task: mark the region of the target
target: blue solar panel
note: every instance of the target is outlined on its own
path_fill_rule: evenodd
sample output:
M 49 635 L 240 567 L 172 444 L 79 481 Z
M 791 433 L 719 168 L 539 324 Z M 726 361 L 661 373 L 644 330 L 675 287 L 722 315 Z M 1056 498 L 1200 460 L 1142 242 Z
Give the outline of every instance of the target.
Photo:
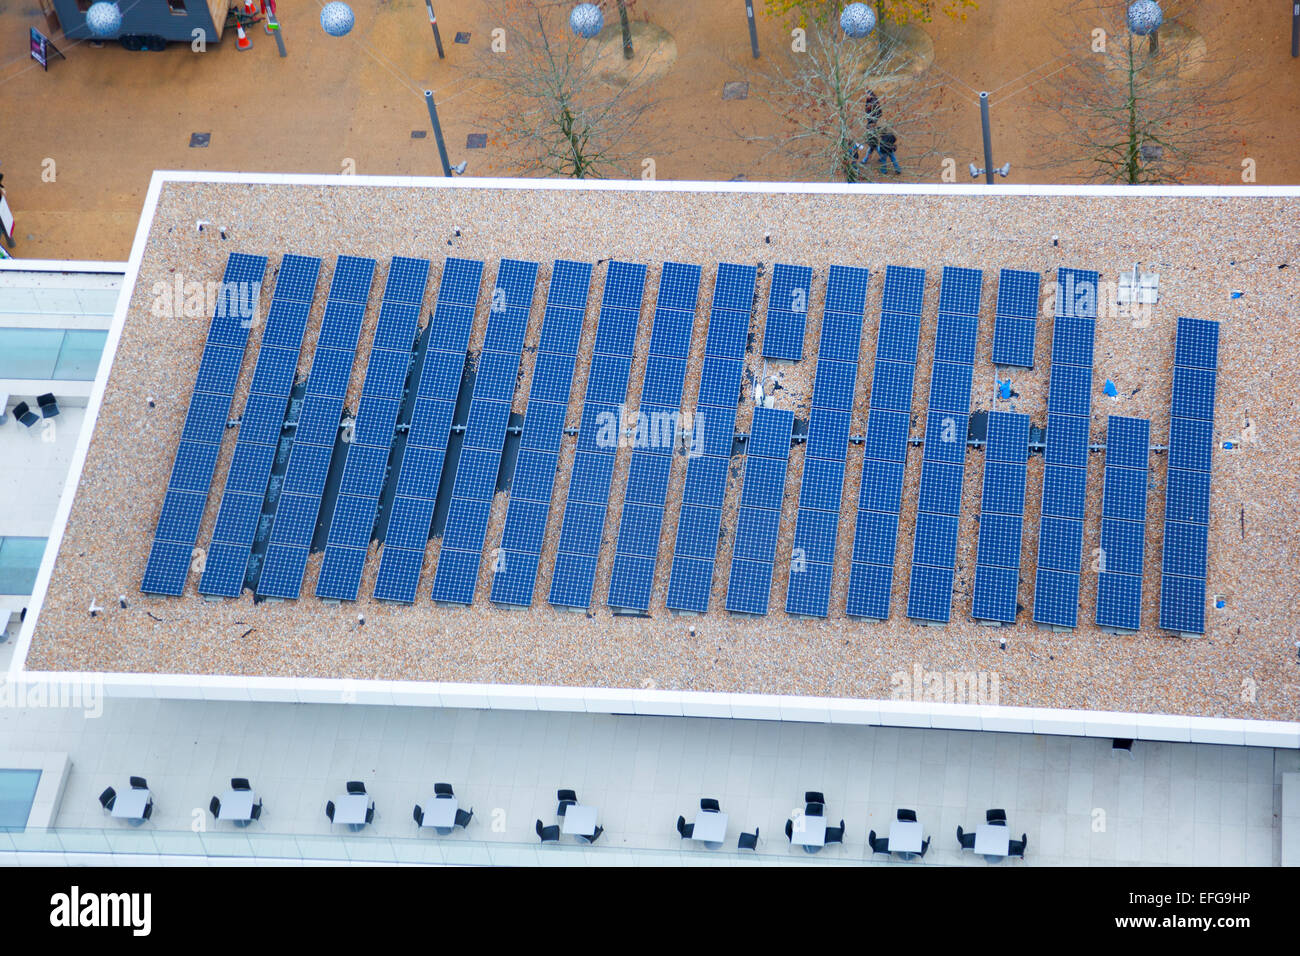
M 925 269 L 888 265 L 886 269 L 884 289 L 882 301 L 882 311 L 903 313 L 913 315 L 920 315 L 923 307 Z
M 990 412 L 988 417 L 984 476 L 972 608 L 972 615 L 979 620 L 1015 623 L 1018 607 L 1017 596 L 1022 545 L 1023 519 L 1030 422 L 1028 415 L 1003 412 Z
M 1051 370 L 1049 387 L 1048 412 L 1086 417 L 1090 408 L 1091 398 L 1092 369 L 1088 367 L 1054 364 Z
M 1069 316 L 1093 319 L 1097 316 L 1099 274 L 1094 271 L 1068 268 L 1060 268 L 1057 274 L 1057 281 L 1055 313 L 1057 317 Z
M 1214 321 L 1179 317 L 1176 333 L 1161 581 L 1160 627 L 1182 633 L 1204 633 L 1208 542 L 1210 479 L 1213 443 L 1213 423 L 1220 325 Z
M 236 253 L 228 258 L 223 277 L 221 291 L 208 332 L 202 359 L 182 431 L 141 586 L 142 593 L 181 595 L 206 502 L 247 340 L 247 326 L 244 314 L 257 305 L 267 258 Z M 285 256 L 290 286 L 294 283 L 300 262 L 303 269 L 318 261 L 303 257 Z
M 1003 268 L 1000 272 L 996 311 L 996 315 L 1030 319 L 1037 318 L 1041 276 L 1036 272 Z
M 876 408 L 889 409 L 902 412 L 911 412 L 915 366 L 907 363 L 888 361 L 877 361 L 874 368 L 871 396 L 871 407 Z
M 1003 268 L 1000 273 L 992 355 L 994 364 L 1033 368 L 1040 281 L 1038 273 Z
M 919 343 L 920 317 L 898 313 L 882 313 L 875 357 L 876 363 L 884 360 L 904 362 L 915 365 Z
M 721 515 L 721 505 L 725 494 L 740 387 L 741 364 L 748 344 L 750 315 L 757 275 L 755 267 L 721 263 L 716 276 L 705 345 L 705 365 L 710 369 L 708 382 L 702 378 L 688 442 L 690 446 L 682 512 L 677 531 L 666 603 L 670 609 L 703 612 L 708 610 Z
M 617 548 L 607 601 L 613 607 L 642 611 L 649 609 L 676 433 L 652 427 L 649 434 L 656 440 L 636 446 L 632 455 Z M 640 409 L 647 419 L 656 412 L 672 425 L 679 411 L 694 325 L 694 307 L 697 300 L 701 270 L 696 266 L 667 262 L 661 274 Z M 725 470 L 726 459 L 707 459 L 722 463 Z
M 951 313 L 966 316 L 975 316 L 979 315 L 984 275 L 981 270 L 950 266 L 945 266 L 942 271 L 939 307 L 939 314 Z
M 609 472 L 594 463 L 570 483 L 549 599 L 554 606 L 589 607 L 596 568 L 596 559 L 604 530 L 613 462 L 621 437 L 616 428 L 620 420 L 619 409 L 626 399 L 644 289 L 646 266 L 613 261 L 608 269 L 585 396 L 578 445 L 579 452 L 608 459 Z
M 804 337 L 813 270 L 809 267 L 777 263 L 774 267 L 769 297 L 763 344 L 764 357 L 796 361 L 802 358 Z

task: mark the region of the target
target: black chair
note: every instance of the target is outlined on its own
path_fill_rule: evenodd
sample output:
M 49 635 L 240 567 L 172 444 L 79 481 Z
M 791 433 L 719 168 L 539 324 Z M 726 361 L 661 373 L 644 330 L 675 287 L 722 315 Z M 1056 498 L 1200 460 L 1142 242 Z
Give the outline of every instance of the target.
M 711 798 L 702 798 L 700 801 L 700 807 L 701 811 L 705 811 L 720 812 L 720 805 L 718 800 Z
M 111 812 L 115 803 L 116 793 L 114 788 L 110 786 L 101 793 L 98 799 L 104 811 Z
M 452 785 L 445 783 L 435 783 L 434 790 L 434 794 L 436 798 L 449 798 L 454 796 L 454 791 Z
M 56 399 L 53 393 L 47 393 L 37 397 L 37 401 L 42 413 L 43 418 L 52 418 L 57 416 L 60 412 Z
M 459 826 L 466 829 L 473 816 L 473 808 L 468 811 L 461 809 L 457 809 L 454 820 L 454 826 Z
M 739 834 L 738 843 L 738 849 L 748 849 L 756 852 L 757 843 L 759 838 L 759 828 L 756 828 L 753 834 L 743 832 Z
M 146 821 L 150 819 L 154 808 L 154 804 L 152 800 L 149 800 L 144 807 L 142 814 L 142 819 Z
M 868 836 L 868 843 L 871 848 L 873 853 L 880 853 L 887 854 L 890 852 L 889 847 L 889 842 L 887 838 L 877 838 L 873 829 Z
M 260 800 L 251 808 L 250 819 L 253 821 L 260 819 L 263 807 L 262 803 Z
M 535 830 L 542 844 L 558 842 L 560 838 L 560 828 L 558 825 L 544 826 L 541 820 L 537 819 Z
M 365 816 L 365 823 L 368 824 L 372 823 L 375 815 L 375 807 L 373 804 L 368 807 Z
M 424 812 L 420 805 L 416 804 L 413 811 L 413 818 L 418 827 L 423 826 Z
M 785 826 L 785 835 L 787 836 L 787 840 L 792 843 L 793 827 L 793 821 L 788 819 Z
M 986 811 L 986 823 L 994 825 L 1001 825 L 1005 826 L 1007 821 L 1006 813 L 1004 809 L 990 809 Z
M 14 418 L 29 429 L 35 425 L 41 418 L 32 412 L 28 403 L 22 402 L 14 407 L 13 412 Z
M 133 776 L 129 778 L 129 782 L 132 789 L 148 790 L 147 781 L 142 777 Z
M 594 844 L 599 838 L 603 832 L 603 827 L 597 826 L 591 835 L 580 835 L 578 838 L 589 844 Z
M 346 785 L 346 792 L 350 795 L 359 795 L 367 793 L 364 783 L 360 781 L 348 781 Z
M 957 836 L 961 849 L 966 850 L 973 850 L 975 846 L 976 836 L 974 832 L 965 833 L 960 825 L 957 828 Z
M 917 822 L 917 816 L 915 811 L 910 809 L 897 809 L 897 820 L 904 822 Z
M 815 802 L 806 804 L 805 813 L 806 816 L 817 816 L 819 817 L 824 815 L 824 804 L 820 802 Z
M 231 789 L 235 791 L 249 791 L 252 789 L 248 779 L 235 777 L 237 778 L 231 778 Z
M 1009 841 L 1008 856 L 1024 858 L 1026 847 L 1027 849 L 1027 834 L 1022 834 L 1021 840 L 1013 840 Z
M 922 858 L 926 855 L 929 846 L 931 842 L 932 837 L 927 837 L 923 842 L 922 847 L 919 853 L 919 857 Z
M 842 843 L 845 831 L 844 821 L 841 819 L 839 827 L 826 827 L 824 843 L 827 845 L 838 843 Z
M 687 824 L 684 817 L 679 815 L 676 826 L 680 837 L 684 840 L 692 837 L 694 824 Z
M 209 810 L 214 819 L 219 818 L 221 805 L 218 796 L 213 796 L 210 802 Z
M 557 807 L 557 816 L 563 817 L 568 806 L 577 804 L 576 791 L 569 789 L 559 789 L 557 793 L 558 806 Z
M 805 804 L 813 803 L 822 804 L 826 802 L 823 794 L 815 791 L 810 791 L 805 793 Z
M 332 801 L 328 801 L 325 810 L 327 817 L 332 824 L 334 822 L 335 810 L 335 805 Z

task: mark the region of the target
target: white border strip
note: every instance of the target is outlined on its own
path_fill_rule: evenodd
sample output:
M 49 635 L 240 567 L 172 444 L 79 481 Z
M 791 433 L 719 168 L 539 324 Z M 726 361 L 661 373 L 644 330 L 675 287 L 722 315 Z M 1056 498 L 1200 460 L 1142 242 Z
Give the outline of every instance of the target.
M 88 273 L 98 275 L 122 275 L 129 270 L 129 262 L 123 262 L 78 260 L 16 259 L 0 259 L 0 272 Z
M 201 675 L 26 671 L 26 659 L 66 527 L 123 328 L 163 185 L 168 182 L 442 189 L 526 189 L 817 194 L 1003 196 L 1073 196 L 1300 197 L 1300 186 L 1062 186 L 961 184 L 929 185 L 870 185 L 827 183 L 669 182 L 316 175 L 155 171 L 145 200 L 105 351 L 87 408 L 88 425 L 79 438 L 29 608 L 10 667 L 9 680 L 26 684 L 101 681 L 108 696 L 280 702 L 350 703 L 758 719 L 1108 737 L 1300 749 L 1300 723 L 1191 716 L 838 698 L 519 685 Z M 106 272 L 107 265 L 92 264 L 90 271 Z

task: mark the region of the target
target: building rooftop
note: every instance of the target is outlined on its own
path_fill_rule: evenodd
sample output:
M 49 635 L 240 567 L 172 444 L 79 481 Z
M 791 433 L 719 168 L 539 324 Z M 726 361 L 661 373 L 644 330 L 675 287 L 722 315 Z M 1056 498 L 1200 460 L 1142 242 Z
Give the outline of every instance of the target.
M 1290 719 L 1300 703 L 1293 636 L 1300 631 L 1292 594 L 1300 568 L 1294 531 L 1298 510 L 1286 478 L 1300 471 L 1294 339 L 1299 296 L 1295 190 L 919 187 L 889 189 L 736 184 L 574 184 L 310 177 L 156 175 L 126 279 L 132 289 L 115 320 L 88 412 L 94 426 L 73 463 L 75 495 L 65 495 L 27 633 L 26 670 L 339 678 L 736 692 L 876 699 L 924 697 L 911 678 L 919 672 L 994 674 L 1001 705 L 1268 719 Z M 700 265 L 703 275 L 684 393 L 688 405 L 697 392 L 714 278 L 720 263 L 763 264 L 751 320 L 746 371 L 760 375 L 767 296 L 775 263 L 805 264 L 814 270 L 803 360 L 780 367 L 776 406 L 807 419 L 828 269 L 842 264 L 870 269 L 851 433 L 864 433 L 886 264 L 927 270 L 910 435 L 923 437 L 942 266 L 967 266 L 986 274 L 971 397 L 974 410 L 994 408 L 995 370 L 990 358 L 998 269 L 1038 271 L 1047 285 L 1061 266 L 1097 270 L 1104 290 L 1137 265 L 1160 276 L 1160 300 L 1146 321 L 1099 306 L 1090 440 L 1103 442 L 1108 414 L 1150 418 L 1153 447 L 1168 443 L 1175 323 L 1183 315 L 1221 322 L 1204 639 L 1179 639 L 1157 627 L 1166 456 L 1151 456 L 1141 632 L 1121 637 L 1094 627 L 1103 453 L 1090 454 L 1078 629 L 1071 633 L 1044 632 L 1031 621 L 1043 457 L 1029 458 L 1017 624 L 992 630 L 969 618 L 984 454 L 967 450 L 951 624 L 929 628 L 905 617 L 921 458 L 919 446 L 908 452 L 890 618 L 881 624 L 859 621 L 844 613 L 863 449 L 849 448 L 828 618 L 808 621 L 785 614 L 784 597 L 803 462 L 803 445 L 791 448 L 769 613 L 761 617 L 729 616 L 724 604 L 744 466 L 732 458 L 709 613 L 679 618 L 664 606 L 686 463 L 673 465 L 649 617 L 616 617 L 606 603 L 631 449 L 618 450 L 591 608 L 577 615 L 546 604 L 576 440 L 564 439 L 532 608 L 509 612 L 490 603 L 491 561 L 483 560 L 472 607 L 435 606 L 429 595 L 441 541 L 429 542 L 418 600 L 410 607 L 372 599 L 380 546 L 372 543 L 357 604 L 326 604 L 313 596 L 322 554 L 312 553 L 297 601 L 204 600 L 190 579 L 181 598 L 142 595 L 140 585 L 211 316 L 160 315 L 154 301 L 186 283 L 218 281 L 232 251 L 269 256 L 259 315 L 265 313 L 283 253 L 324 259 L 298 366 L 300 380 L 310 367 L 330 274 L 340 253 L 378 261 L 347 401 L 355 411 L 389 260 L 398 254 L 432 260 L 423 313 L 428 319 L 446 256 L 484 260 L 484 289 L 505 257 L 541 266 L 512 410 L 525 411 L 551 266 L 558 258 L 596 263 L 567 425 L 578 423 L 608 261 L 623 259 L 649 268 L 627 400 L 635 408 L 641 391 L 660 270 L 670 260 Z M 1052 322 L 1040 313 L 1036 367 L 1012 370 L 1013 396 L 996 404 L 1045 425 Z M 225 435 L 197 545 L 209 543 L 236 436 Z M 231 415 L 245 404 L 261 327 L 250 336 Z M 494 500 L 484 548 L 499 545 L 509 493 Z M 480 294 L 469 354 L 481 351 L 491 296 Z M 748 393 L 738 405 L 736 431 L 748 432 L 755 404 Z

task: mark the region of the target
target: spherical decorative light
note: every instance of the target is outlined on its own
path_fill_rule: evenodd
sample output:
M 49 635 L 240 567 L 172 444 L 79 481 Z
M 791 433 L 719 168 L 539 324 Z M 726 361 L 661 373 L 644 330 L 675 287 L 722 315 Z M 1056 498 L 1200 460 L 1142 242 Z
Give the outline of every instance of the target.
M 597 35 L 603 27 L 603 14 L 597 5 L 593 3 L 580 3 L 571 12 L 569 20 L 570 26 L 575 35 L 588 39 Z
M 336 0 L 327 4 L 321 9 L 320 20 L 322 28 L 329 36 L 340 37 L 350 32 L 354 25 L 355 19 L 352 9 L 345 3 L 340 0 Z
M 842 11 L 840 19 L 840 25 L 845 34 L 851 38 L 860 39 L 869 35 L 874 29 L 876 25 L 876 14 L 867 3 L 856 2 L 847 5 Z
M 1138 36 L 1147 36 L 1155 32 L 1161 25 L 1163 21 L 1163 13 L 1156 0 L 1137 0 L 1129 5 L 1127 13 L 1128 26 L 1132 33 Z
M 116 3 L 100 0 L 91 5 L 86 14 L 86 24 L 91 33 L 97 37 L 111 37 L 120 31 L 122 23 L 122 14 Z

